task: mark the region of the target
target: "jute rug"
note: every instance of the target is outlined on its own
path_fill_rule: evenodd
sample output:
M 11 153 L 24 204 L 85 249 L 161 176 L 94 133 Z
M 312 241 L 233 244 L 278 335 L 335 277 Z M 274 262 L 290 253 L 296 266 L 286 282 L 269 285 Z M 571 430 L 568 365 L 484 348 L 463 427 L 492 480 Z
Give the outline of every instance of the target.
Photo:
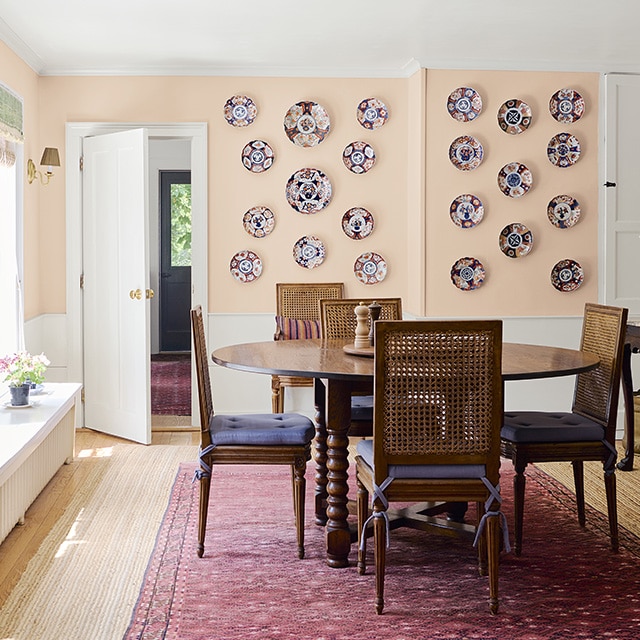
M 354 566 L 344 569 L 330 569 L 324 559 L 323 530 L 312 524 L 310 500 L 308 500 L 305 560 L 297 560 L 291 512 L 290 480 L 283 468 L 223 467 L 215 469 L 205 555 L 201 560 L 195 553 L 198 486 L 191 483 L 194 464 L 181 465 L 126 639 L 235 640 L 410 640 L 426 639 L 441 640 L 637 640 L 640 636 L 640 540 L 624 529 L 619 554 L 610 553 L 605 517 L 589 507 L 586 530 L 576 524 L 572 493 L 535 467 L 529 473 L 524 555 L 503 554 L 501 561 L 501 609 L 498 617 L 488 614 L 488 581 L 477 574 L 476 556 L 470 542 L 405 530 L 392 531 L 388 561 L 385 614 L 378 617 L 374 611 L 374 576 L 359 576 Z M 503 486 L 507 515 L 511 521 L 511 467 L 505 463 Z
M 110 640 L 121 638 L 126 629 L 139 592 L 141 581 L 166 509 L 172 485 L 181 462 L 197 459 L 197 446 L 175 446 L 118 444 L 104 452 L 104 456 L 87 460 L 76 460 L 72 464 L 89 464 L 94 467 L 87 481 L 76 489 L 67 508 L 53 527 L 0 611 L 0 639 L 16 640 Z

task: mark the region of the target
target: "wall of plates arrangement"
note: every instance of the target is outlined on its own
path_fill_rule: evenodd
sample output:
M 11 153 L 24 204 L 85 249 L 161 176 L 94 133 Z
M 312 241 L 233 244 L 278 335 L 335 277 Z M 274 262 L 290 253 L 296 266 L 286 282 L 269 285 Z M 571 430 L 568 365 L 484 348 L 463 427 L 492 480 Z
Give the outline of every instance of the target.
M 449 196 L 433 194 L 427 204 L 427 216 L 435 215 L 430 204 L 436 203 L 441 215 L 447 216 L 449 228 L 441 221 L 426 225 L 439 234 L 437 242 L 452 247 L 448 265 L 438 265 L 441 281 L 433 295 L 440 295 L 445 278 L 452 289 L 466 293 L 482 290 L 483 295 L 496 299 L 496 308 L 505 307 L 505 296 L 513 301 L 514 308 L 526 306 L 527 292 L 540 297 L 541 307 L 556 296 L 577 291 L 590 282 L 591 299 L 597 299 L 597 274 L 583 263 L 595 266 L 589 247 L 596 237 L 597 207 L 597 189 L 585 186 L 585 171 L 597 176 L 597 117 L 589 118 L 591 109 L 597 110 L 597 101 L 586 100 L 577 75 L 572 84 L 569 74 L 562 74 L 561 85 L 552 88 L 553 75 L 548 74 L 538 86 L 522 81 L 527 74 L 513 75 L 517 82 L 509 82 L 504 73 L 504 84 L 488 83 L 480 73 L 475 82 L 469 82 L 476 74 L 465 72 L 458 75 L 468 81 L 456 86 L 451 78 L 447 91 L 444 75 L 438 79 L 439 105 L 430 104 L 427 120 L 433 127 L 427 131 L 427 145 L 436 136 L 442 141 L 440 161 L 454 170 L 439 169 L 439 189 L 449 190 Z M 589 212 L 588 235 L 584 222 L 584 209 Z M 428 97 L 435 102 L 434 87 L 428 87 Z M 590 166 L 583 171 L 577 170 L 585 164 L 585 155 Z M 435 268 L 435 258 L 427 265 Z
M 334 189 L 330 176 L 316 164 L 314 152 L 332 133 L 331 117 L 324 104 L 309 100 L 301 100 L 290 106 L 283 115 L 281 124 L 273 123 L 273 138 L 268 140 L 258 138 L 239 141 L 240 164 L 252 174 L 262 174 L 271 170 L 279 159 L 272 140 L 287 140 L 309 155 L 303 167 L 292 167 L 286 183 L 281 185 L 289 207 L 298 214 L 308 218 L 309 232 L 295 240 L 291 249 L 291 262 L 301 268 L 309 270 L 321 268 L 331 246 L 331 238 L 322 238 L 314 232 L 314 217 L 332 204 Z M 375 132 L 386 124 L 390 114 L 386 105 L 379 97 L 362 98 L 355 104 L 352 113 L 339 113 L 338 117 L 351 118 L 365 130 L 367 139 L 346 140 L 340 157 L 337 153 L 330 171 L 347 171 L 354 176 L 360 176 L 371 171 L 376 166 Z M 270 258 L 268 250 L 259 248 L 260 240 L 278 232 L 278 213 L 264 204 L 256 203 L 247 210 L 238 214 L 239 221 L 252 240 L 250 248 L 242 248 L 234 253 L 229 264 L 230 275 L 241 283 L 252 283 L 260 277 Z M 378 251 L 354 249 L 353 271 L 351 277 L 365 285 L 378 284 L 386 278 L 388 267 L 385 259 Z M 374 233 L 375 223 L 373 212 L 355 203 L 339 219 L 336 231 L 341 231 L 348 239 L 358 242 L 370 237 Z M 229 125 L 243 132 L 260 118 L 260 111 L 256 100 L 250 96 L 238 94 L 228 98 L 223 108 L 223 117 Z M 281 245 L 273 245 L 272 251 L 281 251 Z M 284 273 L 276 279 L 286 279 Z M 327 280 L 336 279 L 333 273 Z

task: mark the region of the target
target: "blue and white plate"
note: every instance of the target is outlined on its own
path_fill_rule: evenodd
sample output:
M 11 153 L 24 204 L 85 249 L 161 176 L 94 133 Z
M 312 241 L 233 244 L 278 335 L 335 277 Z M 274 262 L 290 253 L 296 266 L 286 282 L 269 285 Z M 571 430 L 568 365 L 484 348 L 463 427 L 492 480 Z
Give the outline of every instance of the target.
M 361 283 L 369 285 L 376 284 L 384 280 L 387 274 L 387 264 L 385 260 L 380 254 L 373 252 L 365 252 L 358 257 L 354 264 L 354 273 L 356 277 Z
M 373 167 L 376 161 L 374 149 L 367 143 L 363 141 L 355 141 L 346 146 L 342 156 L 343 162 L 348 169 L 354 173 L 359 174 L 365 173 Z
M 342 221 L 342 228 L 345 234 L 351 239 L 358 240 L 368 237 L 372 233 L 374 226 L 374 219 L 371 213 L 366 209 L 359 207 L 349 209 L 343 216 Z
M 273 213 L 269 208 L 260 206 L 250 208 L 243 216 L 243 226 L 246 232 L 254 237 L 259 238 L 263 237 L 271 233 L 275 225 L 275 217 Z
M 579 160 L 581 151 L 580 142 L 574 135 L 564 132 L 562 132 L 553 137 L 549 142 L 547 146 L 547 155 L 550 162 L 555 166 L 562 168 L 566 168 L 574 165 Z
M 463 257 L 456 261 L 452 266 L 450 273 L 452 283 L 458 288 L 463 291 L 469 291 L 477 289 L 484 283 L 485 277 L 485 271 L 484 267 L 480 261 L 473 257 Z
M 498 112 L 498 122 L 501 129 L 508 134 L 519 134 L 525 131 L 531 123 L 532 117 L 532 111 L 528 104 L 518 99 L 512 99 L 506 101 L 500 108 Z
M 579 203 L 576 199 L 569 195 L 558 195 L 551 200 L 548 205 L 547 210 L 548 219 L 555 227 L 563 229 L 572 227 L 578 222 L 581 212 Z
M 388 110 L 385 104 L 377 98 L 368 98 L 360 102 L 357 108 L 356 117 L 361 126 L 367 129 L 372 130 L 382 127 L 386 122 L 388 118 Z
M 523 223 L 511 223 L 503 228 L 499 237 L 499 245 L 502 252 L 509 257 L 514 258 L 518 258 L 526 256 L 531 250 L 533 246 L 533 234 Z
M 549 103 L 549 110 L 551 114 L 558 122 L 565 123 L 571 123 L 575 122 L 581 118 L 585 109 L 585 102 L 581 95 L 575 90 L 568 88 L 564 88 L 553 94 Z
M 286 188 L 286 198 L 291 207 L 300 212 L 306 214 L 314 214 L 325 208 L 331 200 L 332 194 L 332 186 L 330 180 L 321 170 L 314 168 L 303 168 L 296 172 L 289 178 Z
M 272 165 L 274 161 L 274 154 L 272 148 L 265 142 L 261 140 L 255 140 L 250 142 L 243 148 L 241 157 L 243 165 L 246 169 L 254 173 L 260 173 L 268 170 Z
M 514 198 L 520 197 L 527 193 L 531 187 L 533 181 L 531 172 L 526 165 L 518 162 L 513 162 L 502 167 L 498 174 L 497 182 L 500 189 L 506 196 Z
M 285 115 L 284 122 L 284 127 L 287 137 L 295 144 L 302 147 L 313 147 L 323 141 L 330 131 L 330 119 L 326 110 L 320 105 L 311 101 L 302 101 L 292 105 Z
M 251 98 L 243 95 L 235 95 L 228 99 L 224 107 L 224 117 L 229 124 L 236 127 L 244 127 L 250 125 L 255 119 L 257 115 L 257 107 Z
M 293 256 L 297 264 L 308 269 L 312 269 L 321 265 L 325 258 L 326 252 L 324 243 L 316 236 L 311 235 L 302 237 L 294 244 L 293 251 Z
M 451 117 L 461 122 L 468 122 L 473 120 L 479 116 L 482 110 L 482 99 L 475 89 L 468 87 L 459 87 L 450 94 L 447 101 L 447 110 Z
M 449 158 L 452 163 L 457 169 L 467 171 L 475 169 L 480 165 L 483 159 L 483 148 L 480 142 L 472 136 L 460 136 L 451 143 L 449 150 Z
M 245 283 L 251 282 L 259 278 L 262 272 L 262 262 L 259 256 L 251 250 L 244 250 L 235 254 L 230 261 L 230 271 L 233 277 L 240 282 Z
M 571 259 L 564 259 L 555 264 L 551 272 L 551 283 L 558 291 L 565 292 L 570 292 L 579 288 L 583 282 L 584 278 L 584 273 L 582 267 L 578 262 Z
M 472 194 L 462 194 L 455 198 L 450 206 L 450 216 L 453 222 L 458 226 L 465 229 L 474 227 L 481 222 L 484 214 L 484 209 L 482 201 L 476 196 Z

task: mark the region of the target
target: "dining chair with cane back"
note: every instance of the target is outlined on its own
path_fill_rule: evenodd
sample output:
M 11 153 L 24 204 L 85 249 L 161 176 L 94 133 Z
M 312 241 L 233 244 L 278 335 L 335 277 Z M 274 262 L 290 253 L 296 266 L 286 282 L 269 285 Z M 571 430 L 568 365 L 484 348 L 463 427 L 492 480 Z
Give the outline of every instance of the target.
M 500 528 L 506 535 L 506 521 L 499 508 L 500 431 L 503 413 L 501 362 L 502 352 L 502 324 L 500 320 L 463 321 L 380 321 L 375 324 L 374 426 L 373 439 L 363 440 L 357 444 L 356 473 L 358 488 L 358 572 L 364 574 L 366 570 L 366 526 L 373 521 L 376 609 L 379 614 L 383 612 L 386 553 L 391 525 L 387 511 L 390 502 L 463 501 L 477 502 L 478 520 L 477 534 L 479 573 L 489 575 L 489 607 L 492 614 L 498 612 L 498 559 L 500 551 Z M 410 526 L 421 528 L 419 521 L 412 521 Z M 372 501 L 372 513 L 368 507 L 369 495 Z
M 587 303 L 584 309 L 580 350 L 596 354 L 601 362 L 596 368 L 576 376 L 571 412 L 510 411 L 505 413 L 501 439 L 502 455 L 510 459 L 515 467 L 514 486 L 515 533 L 514 544 L 516 555 L 520 555 L 522 548 L 525 489 L 525 470 L 528 463 L 566 461 L 572 462 L 579 525 L 585 526 L 583 461 L 600 461 L 603 465 L 608 517 L 612 550 L 617 551 L 619 543 L 618 536 L 616 482 L 615 474 L 617 454 L 615 444 L 616 423 L 624 343 L 628 309 Z
M 402 320 L 402 298 L 379 298 L 373 299 L 359 298 L 357 299 L 320 299 L 319 306 L 321 337 L 329 339 L 354 339 L 357 321 L 355 307 L 361 304 L 368 306 L 375 302 L 380 306 L 379 320 Z M 368 436 L 372 435 L 373 415 L 373 396 L 360 394 L 352 396 L 352 419 L 348 435 L 355 436 Z
M 318 305 L 319 300 L 325 298 L 342 298 L 344 293 L 344 283 L 276 283 L 276 329 L 273 340 L 282 340 L 312 338 L 320 338 L 320 327 Z M 313 379 L 290 376 L 279 376 L 273 375 L 271 379 L 272 393 L 272 412 L 281 414 L 284 410 L 284 387 L 313 387 Z
M 199 454 L 200 467 L 196 472 L 196 477 L 200 482 L 197 555 L 203 557 L 212 470 L 218 464 L 263 464 L 268 465 L 285 464 L 291 466 L 298 558 L 304 558 L 305 478 L 306 463 L 311 457 L 311 443 L 315 429 L 311 420 L 304 416 L 296 414 L 254 414 L 222 415 L 214 414 L 208 363 L 202 307 L 198 306 L 191 310 L 191 316 L 201 423 L 201 434 Z

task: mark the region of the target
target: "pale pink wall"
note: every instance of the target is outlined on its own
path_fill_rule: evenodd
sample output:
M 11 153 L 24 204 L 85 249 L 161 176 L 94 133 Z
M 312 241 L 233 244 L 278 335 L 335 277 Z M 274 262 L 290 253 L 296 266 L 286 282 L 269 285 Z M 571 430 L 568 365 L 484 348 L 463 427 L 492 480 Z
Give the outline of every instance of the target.
M 24 191 L 24 272 L 25 316 L 30 318 L 38 313 L 40 308 L 41 282 L 40 277 L 42 261 L 40 235 L 40 226 L 42 215 L 40 208 L 40 198 L 42 187 L 37 183 L 28 186 L 26 179 L 26 162 L 31 156 L 37 164 L 41 158 L 42 150 L 39 140 L 39 121 L 38 86 L 39 80 L 37 74 L 8 48 L 4 43 L 0 42 L 0 81 L 24 99 L 24 166 L 18 168 L 24 175 L 25 186 Z
M 209 311 L 213 312 L 268 312 L 274 310 L 276 281 L 322 282 L 344 281 L 348 296 L 406 296 L 412 281 L 407 271 L 406 249 L 409 153 L 407 149 L 408 131 L 407 81 L 394 79 L 165 78 L 48 78 L 41 78 L 42 131 L 47 133 L 47 144 L 63 148 L 65 122 L 95 121 L 124 122 L 208 122 L 209 129 Z M 64 240 L 57 233 L 64 228 L 64 192 L 57 186 L 47 192 L 47 232 L 56 240 L 47 247 L 46 296 L 42 304 L 43 311 L 64 311 Z M 293 210 L 286 201 L 285 188 L 289 176 L 302 167 L 318 167 L 330 177 L 334 194 L 329 206 L 315 215 L 304 215 Z M 325 107 L 331 117 L 331 132 L 324 141 L 314 148 L 297 147 L 286 137 L 282 122 L 289 107 L 301 100 L 313 100 Z M 357 282 L 352 267 L 359 254 L 370 249 L 386 257 L 389 268 L 386 280 L 370 287 Z M 263 275 L 251 284 L 240 284 L 229 274 L 229 262 L 235 252 L 248 248 L 260 254 L 264 264 Z M 292 256 L 292 245 L 303 235 L 318 235 L 326 244 L 327 256 L 324 263 L 311 271 L 297 265 Z M 271 169 L 261 174 L 252 174 L 242 166 L 240 156 L 245 143 L 255 139 L 263 139 L 273 147 L 276 159 Z M 355 140 L 365 140 L 376 150 L 377 162 L 368 174 L 356 175 L 347 170 L 342 161 L 343 147 Z M 355 205 L 369 209 L 375 218 L 375 232 L 360 242 L 349 239 L 340 228 L 344 212 Z M 246 128 L 231 127 L 223 117 L 224 103 L 235 94 L 249 95 L 260 110 L 254 123 Z M 242 216 L 251 206 L 264 205 L 273 209 L 277 219 L 274 232 L 261 240 L 252 237 L 243 229 Z M 378 130 L 368 131 L 356 121 L 356 108 L 361 99 L 377 97 L 385 102 L 391 114 L 386 124 Z
M 431 70 L 427 71 L 426 102 L 426 271 L 426 313 L 431 316 L 462 316 L 581 315 L 585 301 L 597 301 L 598 163 L 598 73 L 564 73 Z M 585 100 L 586 110 L 581 119 L 571 124 L 560 124 L 549 114 L 548 104 L 552 95 L 564 86 L 577 90 Z M 504 165 L 513 161 L 524 163 L 533 173 L 533 188 L 521 198 L 506 197 L 497 187 L 497 174 Z M 460 135 L 476 136 L 484 147 L 484 160 L 476 170 L 460 172 L 448 159 L 449 145 Z M 498 239 L 502 227 L 513 222 L 523 222 L 534 234 L 533 250 L 526 256 L 514 259 L 506 256 L 499 250 Z M 448 96 L 458 87 L 472 87 L 482 96 L 483 106 L 480 116 L 470 122 L 460 123 L 450 116 L 446 107 Z M 533 122 L 525 132 L 515 135 L 506 134 L 498 127 L 497 114 L 502 103 L 513 98 L 523 100 L 532 108 Z M 484 220 L 474 228 L 462 229 L 451 223 L 449 208 L 454 198 L 463 193 L 473 193 L 482 200 L 485 209 Z M 473 256 L 483 262 L 487 275 L 484 285 L 473 291 L 462 291 L 451 284 L 450 269 L 459 257 Z M 566 131 L 578 137 L 582 150 L 580 158 L 573 167 L 555 168 L 546 157 L 547 144 L 554 135 Z M 581 204 L 581 219 L 572 229 L 558 229 L 548 221 L 546 210 L 550 200 L 558 194 L 573 195 Z M 565 258 L 577 260 L 586 272 L 583 285 L 573 293 L 559 292 L 550 285 L 550 273 L 554 264 Z

